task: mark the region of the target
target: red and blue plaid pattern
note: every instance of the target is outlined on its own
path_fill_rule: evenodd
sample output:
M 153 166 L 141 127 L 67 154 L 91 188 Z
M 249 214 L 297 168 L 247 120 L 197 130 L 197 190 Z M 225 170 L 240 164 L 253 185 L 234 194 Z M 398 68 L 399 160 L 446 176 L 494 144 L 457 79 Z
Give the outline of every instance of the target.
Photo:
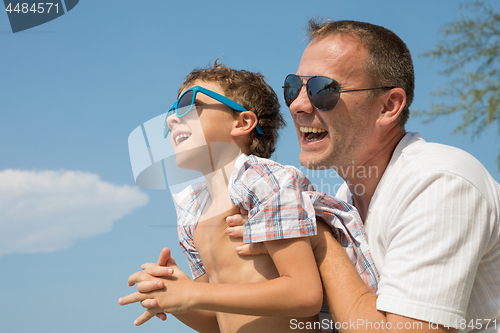
M 177 226 L 179 241 L 181 248 L 187 257 L 193 279 L 196 279 L 206 273 L 200 256 L 194 245 L 194 234 L 196 226 L 203 210 L 209 198 L 209 193 L 205 182 L 198 182 L 188 187 L 181 192 L 173 195 L 177 210 Z

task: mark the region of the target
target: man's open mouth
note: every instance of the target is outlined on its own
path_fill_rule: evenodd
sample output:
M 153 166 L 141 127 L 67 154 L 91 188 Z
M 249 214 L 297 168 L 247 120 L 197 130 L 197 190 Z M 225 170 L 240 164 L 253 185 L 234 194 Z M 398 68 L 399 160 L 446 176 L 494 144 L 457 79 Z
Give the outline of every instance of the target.
M 299 129 L 301 133 L 303 133 L 306 141 L 311 142 L 317 141 L 322 139 L 326 136 L 328 132 L 326 130 L 318 128 L 312 127 L 300 127 Z

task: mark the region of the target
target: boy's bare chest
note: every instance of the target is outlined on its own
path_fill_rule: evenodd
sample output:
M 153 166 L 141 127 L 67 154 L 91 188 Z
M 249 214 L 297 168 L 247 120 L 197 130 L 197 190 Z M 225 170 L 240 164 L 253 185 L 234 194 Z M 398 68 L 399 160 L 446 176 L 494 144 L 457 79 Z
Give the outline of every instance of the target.
M 239 214 L 239 207 L 234 207 L 216 216 L 206 219 L 200 219 L 196 227 L 194 235 L 194 244 L 203 262 L 210 283 L 246 283 L 262 281 L 274 278 L 278 276 L 277 271 L 269 255 L 245 256 L 239 256 L 236 251 L 236 247 L 244 243 L 239 239 L 234 239 L 228 236 L 226 231 L 228 227 L 226 221 L 226 217 L 232 215 Z
M 237 241 L 230 238 L 226 233 L 227 228 L 226 217 L 235 214 L 239 214 L 239 207 L 234 207 L 218 215 L 208 218 L 200 218 L 197 224 L 194 235 L 194 243 L 197 250 L 203 261 L 204 266 L 211 283 L 229 283 L 220 281 L 225 276 L 224 271 L 226 267 L 234 266 L 237 255 L 235 249 L 241 241 Z

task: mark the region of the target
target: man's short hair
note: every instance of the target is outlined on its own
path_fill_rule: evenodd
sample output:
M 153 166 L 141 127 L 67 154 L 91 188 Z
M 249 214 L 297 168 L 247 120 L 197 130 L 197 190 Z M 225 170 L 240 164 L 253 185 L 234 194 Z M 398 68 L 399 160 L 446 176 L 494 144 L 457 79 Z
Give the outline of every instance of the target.
M 353 37 L 359 40 L 367 50 L 369 54 L 369 58 L 366 68 L 373 81 L 374 87 L 392 86 L 404 89 L 406 96 L 406 104 L 398 118 L 398 124 L 403 128 L 409 117 L 409 108 L 412 102 L 414 95 L 414 70 L 411 55 L 405 43 L 394 33 L 386 28 L 368 23 L 344 20 L 340 21 L 322 20 L 314 18 L 309 21 L 308 34 L 310 40 L 318 40 L 326 37 L 338 35 L 344 35 Z
M 229 68 L 222 64 L 218 64 L 217 60 L 211 65 L 206 68 L 198 68 L 194 70 L 186 77 L 184 82 L 179 89 L 179 94 L 187 88 L 197 81 L 213 82 L 219 84 L 225 96 L 233 100 L 241 105 L 248 110 L 254 112 L 258 119 L 258 123 L 265 134 L 258 134 L 255 129 L 252 132 L 252 141 L 250 145 L 250 154 L 265 158 L 269 158 L 275 150 L 278 137 L 278 130 L 284 126 L 285 122 L 280 111 L 280 106 L 277 95 L 271 87 L 265 82 L 263 74 L 242 70 L 237 70 Z

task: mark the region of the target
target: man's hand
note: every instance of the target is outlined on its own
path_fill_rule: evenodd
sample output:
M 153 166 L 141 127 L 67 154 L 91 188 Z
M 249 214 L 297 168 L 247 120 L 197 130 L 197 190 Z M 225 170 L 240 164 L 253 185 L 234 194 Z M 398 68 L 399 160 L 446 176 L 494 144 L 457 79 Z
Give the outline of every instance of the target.
M 226 219 L 226 223 L 228 224 L 227 233 L 230 237 L 235 238 L 243 238 L 243 226 L 248 220 L 248 211 L 240 208 L 240 214 L 229 216 Z M 238 254 L 244 256 L 251 255 L 268 254 L 268 252 L 264 244 L 265 243 L 251 243 L 249 244 L 244 244 L 239 246 L 235 249 Z

